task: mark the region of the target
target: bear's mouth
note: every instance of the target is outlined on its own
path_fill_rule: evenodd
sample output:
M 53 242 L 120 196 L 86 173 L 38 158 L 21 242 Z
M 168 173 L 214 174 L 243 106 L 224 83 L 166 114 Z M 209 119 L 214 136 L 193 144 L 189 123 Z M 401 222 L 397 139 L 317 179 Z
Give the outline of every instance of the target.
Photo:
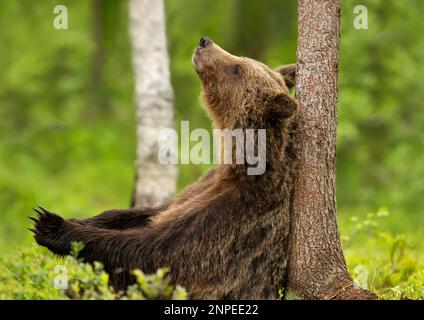
M 199 71 L 199 54 L 198 49 L 196 49 L 192 57 L 192 62 L 194 66 L 196 71 Z

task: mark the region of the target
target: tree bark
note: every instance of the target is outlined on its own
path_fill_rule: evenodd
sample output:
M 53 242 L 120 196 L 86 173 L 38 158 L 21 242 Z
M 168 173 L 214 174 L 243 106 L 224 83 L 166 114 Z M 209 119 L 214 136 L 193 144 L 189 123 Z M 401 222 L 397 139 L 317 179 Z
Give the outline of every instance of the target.
M 300 106 L 300 112 L 295 121 L 294 140 L 296 152 L 296 168 L 294 175 L 294 186 L 292 202 L 292 219 L 289 252 L 288 282 L 285 292 L 286 299 L 365 299 L 376 298 L 373 294 L 357 286 L 350 278 L 342 251 L 338 233 L 336 203 L 336 138 L 338 83 L 338 63 L 340 32 L 340 0 L 299 0 L 296 95 Z
M 177 165 L 164 165 L 159 162 L 158 157 L 159 146 L 158 141 L 159 134 L 162 129 L 175 128 L 173 101 L 173 92 L 170 79 L 169 62 L 166 40 L 164 6 L 162 0 L 130 0 L 129 12 L 130 20 L 130 34 L 133 51 L 133 64 L 135 76 L 136 113 L 137 127 L 136 176 L 135 190 L 133 198 L 135 206 L 159 206 L 174 197 L 176 189 L 176 181 L 178 173 Z

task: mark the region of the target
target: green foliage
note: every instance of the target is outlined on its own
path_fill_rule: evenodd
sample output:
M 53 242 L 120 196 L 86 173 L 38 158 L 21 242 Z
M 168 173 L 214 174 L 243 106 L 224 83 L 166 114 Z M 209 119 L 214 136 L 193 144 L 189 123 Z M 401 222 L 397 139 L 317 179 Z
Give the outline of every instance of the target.
M 417 251 L 413 241 L 412 241 L 402 234 L 394 234 L 390 231 L 384 230 L 385 220 L 389 215 L 389 211 L 385 208 L 381 208 L 375 213 L 368 213 L 365 217 L 361 218 L 355 216 L 351 217 L 351 227 L 347 236 L 342 237 L 346 258 L 353 277 L 358 284 L 373 291 L 382 299 L 424 299 L 424 261 Z M 366 240 L 366 246 L 362 246 Z
M 126 2 L 122 1 L 114 14 L 120 28 L 115 37 L 109 36 L 105 49 L 108 53 L 103 66 L 104 88 L 93 87 L 92 79 L 94 71 L 91 64 L 97 59 L 96 38 L 92 31 L 92 8 L 89 1 L 64 1 L 60 3 L 68 7 L 70 30 L 55 30 L 52 25 L 53 9 L 57 2 L 48 0 L 41 5 L 25 1 L 5 1 L 0 12 L 0 41 L 8 47 L 0 52 L 0 115 L 2 121 L 0 131 L 0 251 L 14 250 L 14 244 L 30 243 L 31 237 L 25 226 L 32 207 L 42 204 L 70 216 L 92 216 L 103 208 L 126 207 L 130 201 L 134 169 L 132 165 L 135 151 L 133 91 L 130 50 L 126 25 L 127 13 Z M 108 92 L 103 99 L 109 101 L 107 105 L 94 103 L 92 93 L 100 90 Z
M 159 269 L 156 274 L 146 275 L 139 270 L 135 270 L 136 283 L 128 287 L 125 292 L 116 292 L 110 287 L 108 274 L 104 272 L 103 267 L 100 263 L 89 264 L 75 258 L 83 247 L 76 242 L 73 246 L 73 255 L 62 259 L 57 258 L 47 251 L 35 246 L 20 249 L 14 254 L 0 258 L 0 299 L 80 299 L 84 300 L 91 299 L 101 300 L 120 299 L 132 299 L 136 300 L 147 299 L 187 299 L 187 293 L 182 287 L 171 285 L 167 276 L 168 269 Z M 66 288 L 62 285 L 67 282 Z
M 424 114 L 421 104 L 424 99 L 424 79 L 421 75 L 424 71 L 424 39 L 421 35 L 424 25 L 421 13 L 424 8 L 424 3 L 419 0 L 404 1 L 386 0 L 368 0 L 363 2 L 351 1 L 343 1 L 343 8 L 340 56 L 340 84 L 337 161 L 338 171 L 338 200 L 345 206 L 377 206 L 383 203 L 397 210 L 409 211 L 404 219 L 412 218 L 418 222 L 418 217 L 422 214 L 424 185 L 420 179 L 424 174 Z M 353 25 L 354 14 L 352 9 L 359 4 L 367 5 L 368 11 L 368 30 L 354 30 Z

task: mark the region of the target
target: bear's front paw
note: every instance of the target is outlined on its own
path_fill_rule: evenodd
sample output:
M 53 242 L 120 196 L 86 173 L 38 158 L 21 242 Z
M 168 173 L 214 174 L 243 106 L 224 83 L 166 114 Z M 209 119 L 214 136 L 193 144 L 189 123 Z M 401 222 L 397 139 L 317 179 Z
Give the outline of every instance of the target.
M 69 241 L 66 241 L 66 235 L 68 228 L 68 222 L 64 219 L 58 215 L 47 210 L 41 207 L 38 209 L 33 209 L 37 214 L 37 218 L 29 217 L 35 224 L 34 229 L 29 229 L 34 233 L 34 237 L 36 241 L 39 245 L 44 246 L 55 253 L 61 255 L 65 255 L 69 253 L 70 249 L 70 245 Z

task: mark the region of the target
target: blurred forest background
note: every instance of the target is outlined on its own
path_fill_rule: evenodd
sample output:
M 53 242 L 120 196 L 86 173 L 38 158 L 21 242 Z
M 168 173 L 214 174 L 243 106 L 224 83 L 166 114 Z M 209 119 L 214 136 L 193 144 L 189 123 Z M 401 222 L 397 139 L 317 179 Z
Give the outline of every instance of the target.
M 33 243 L 27 218 L 34 206 L 41 205 L 67 217 L 88 217 L 107 209 L 128 207 L 134 182 L 135 137 L 135 112 L 133 75 L 128 27 L 128 2 L 119 0 L 61 1 L 68 8 L 69 30 L 53 29 L 53 9 L 58 1 L 2 1 L 0 13 L 0 211 L 0 253 L 12 252 L 16 247 Z M 368 0 L 362 1 L 344 0 L 343 5 L 340 62 L 340 84 L 337 165 L 337 196 L 340 225 L 346 256 L 353 273 L 362 273 L 355 266 L 366 265 L 370 274 L 387 267 L 387 278 L 401 269 L 400 280 L 411 275 L 397 264 L 407 264 L 407 270 L 420 268 L 424 254 L 424 76 L 423 0 Z M 206 35 L 234 54 L 248 56 L 262 61 L 272 67 L 295 62 L 297 34 L 297 1 L 267 0 L 166 0 L 167 32 L 175 101 L 177 128 L 181 120 L 190 120 L 190 128 L 210 128 L 210 124 L 199 102 L 200 85 L 191 63 L 191 55 L 201 36 Z M 178 185 L 179 190 L 196 179 L 207 167 L 181 164 Z M 353 7 L 362 3 L 368 7 L 368 30 L 355 30 Z

